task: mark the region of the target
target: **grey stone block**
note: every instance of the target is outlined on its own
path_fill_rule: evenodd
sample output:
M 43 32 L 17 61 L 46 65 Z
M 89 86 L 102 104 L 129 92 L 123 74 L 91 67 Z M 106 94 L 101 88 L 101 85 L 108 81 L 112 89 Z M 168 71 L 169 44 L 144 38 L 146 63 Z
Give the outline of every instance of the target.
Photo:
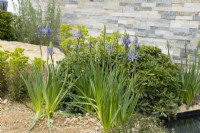
M 148 34 L 146 35 L 150 38 L 156 38 L 156 35 L 154 34 Z M 157 38 L 158 38 L 158 37 L 157 36 Z
M 107 19 L 107 22 L 110 23 L 117 24 L 118 22 L 118 20 L 111 19 Z
M 141 37 L 146 37 L 146 33 L 144 32 L 136 32 L 136 36 Z
M 124 30 L 129 29 L 134 29 L 134 28 L 132 24 L 118 24 L 119 29 L 120 28 L 124 28 Z
M 156 7 L 171 7 L 173 5 L 170 3 L 158 3 L 157 2 Z
M 175 34 L 182 34 L 183 33 L 188 34 L 189 32 L 189 28 L 170 28 L 169 31 L 174 33 Z
M 157 35 L 154 37 L 158 38 L 163 39 L 163 35 Z
M 160 27 L 154 26 L 150 26 L 150 29 L 153 30 L 157 30 L 168 31 L 169 29 L 169 27 Z
M 198 14 L 198 12 L 190 11 L 180 11 L 176 12 L 176 15 L 179 16 L 197 16 Z M 184 8 L 183 7 L 183 9 L 184 9 Z
M 150 7 L 134 7 L 134 10 L 137 11 L 151 11 L 153 9 Z
M 65 18 L 69 18 L 73 19 L 74 18 L 78 18 L 77 15 L 78 14 L 69 13 L 65 13 L 64 16 Z
M 171 0 L 144 0 L 144 2 L 147 1 L 145 2 L 149 2 L 162 3 L 171 3 Z
M 134 28 L 136 29 L 143 30 L 150 30 L 150 26 L 135 26 Z
M 198 30 L 199 29 L 193 28 L 189 28 L 189 32 L 192 33 L 196 33 Z
M 104 2 L 106 0 L 93 0 L 90 2 Z
M 68 4 L 78 4 L 78 1 L 76 0 L 68 0 Z
M 145 32 L 147 37 L 154 38 L 156 37 L 155 32 L 155 31 L 150 30 L 146 30 Z
M 159 11 L 158 13 L 160 14 L 162 19 L 175 19 L 176 17 L 176 12 L 172 11 Z
M 170 21 L 166 19 L 146 19 L 148 20 L 144 21 L 141 22 L 141 26 L 151 26 L 164 27 L 170 27 Z
M 140 3 L 132 3 L 128 2 L 130 3 L 125 2 L 121 2 L 120 1 L 119 6 L 125 7 L 129 6 L 127 7 L 141 7 L 142 4 Z
M 193 16 L 193 20 L 198 21 L 200 21 L 200 16 Z
M 191 33 L 179 32 L 175 32 L 174 35 L 177 36 L 189 36 L 190 34 Z

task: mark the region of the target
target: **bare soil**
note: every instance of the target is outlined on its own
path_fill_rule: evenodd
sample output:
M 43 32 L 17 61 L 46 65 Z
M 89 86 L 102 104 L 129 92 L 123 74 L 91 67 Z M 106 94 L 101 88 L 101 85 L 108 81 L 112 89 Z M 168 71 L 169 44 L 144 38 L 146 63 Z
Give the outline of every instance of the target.
M 7 101 L 9 100 L 1 100 L 0 105 L 0 133 L 26 133 L 27 129 L 32 121 L 33 116 L 34 118 L 34 113 L 22 103 Z M 57 114 L 52 117 L 52 132 L 55 133 L 101 133 L 102 131 L 102 127 L 99 121 L 94 117 L 90 115 L 82 116 L 66 117 L 68 116 L 62 115 Z M 30 132 L 31 133 L 48 133 L 49 131 L 47 125 L 46 118 L 45 120 L 44 118 L 40 120 Z

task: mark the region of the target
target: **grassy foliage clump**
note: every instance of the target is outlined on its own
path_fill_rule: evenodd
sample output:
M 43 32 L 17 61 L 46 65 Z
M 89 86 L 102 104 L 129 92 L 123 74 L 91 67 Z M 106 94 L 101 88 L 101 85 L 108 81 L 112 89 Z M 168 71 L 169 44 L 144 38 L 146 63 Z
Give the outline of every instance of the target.
M 198 41 L 197 47 L 195 53 L 195 57 L 193 61 L 192 59 L 191 61 L 189 53 L 187 56 L 187 46 L 185 43 L 185 60 L 182 56 L 181 63 L 179 69 L 179 79 L 180 83 L 179 90 L 180 90 L 178 94 L 179 94 L 180 99 L 180 103 L 182 104 L 184 103 L 190 106 L 192 106 L 194 103 L 195 99 L 199 93 L 200 87 L 200 55 L 199 51 L 200 47 L 200 41 Z

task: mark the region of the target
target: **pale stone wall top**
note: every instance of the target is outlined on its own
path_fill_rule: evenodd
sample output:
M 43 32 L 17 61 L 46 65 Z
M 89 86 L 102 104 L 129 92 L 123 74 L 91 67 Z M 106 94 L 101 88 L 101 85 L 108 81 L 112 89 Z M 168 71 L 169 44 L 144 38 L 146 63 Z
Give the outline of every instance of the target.
M 0 40 L 0 46 L 3 46 L 1 47 L 0 48 L 0 50 L 7 50 L 12 52 L 16 49 L 14 48 L 23 48 L 24 50 L 24 55 L 28 56 L 29 58 L 29 63 L 32 63 L 33 59 L 34 61 L 34 57 L 36 57 L 41 58 L 46 61 L 47 59 L 47 46 L 41 46 L 42 52 L 42 58 L 41 56 L 40 47 L 39 45 L 35 45 L 31 44 L 18 42 L 12 41 L 6 41 Z M 54 60 L 56 65 L 56 62 L 61 60 L 65 57 L 64 53 L 63 53 L 57 48 L 53 48 L 53 49 L 55 53 L 54 55 L 53 53 Z

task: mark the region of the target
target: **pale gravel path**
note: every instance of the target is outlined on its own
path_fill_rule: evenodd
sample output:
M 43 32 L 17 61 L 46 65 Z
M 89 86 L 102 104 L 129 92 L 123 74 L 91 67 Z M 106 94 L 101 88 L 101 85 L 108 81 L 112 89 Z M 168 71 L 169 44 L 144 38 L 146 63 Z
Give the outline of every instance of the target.
M 24 54 L 25 55 L 29 57 L 30 58 L 29 62 L 30 62 L 35 58 L 33 57 L 37 57 L 41 58 L 40 46 L 38 45 L 36 45 L 25 43 L 13 41 L 8 41 L 0 40 L 0 45 L 3 47 L 1 48 L 0 49 L 11 51 L 14 51 L 16 47 L 17 48 L 21 48 L 25 49 Z M 64 55 L 59 49 L 54 47 L 54 52 L 56 53 L 52 56 L 54 56 L 54 60 L 57 61 L 62 60 L 64 57 Z M 42 59 L 45 60 L 47 59 L 47 46 L 42 46 L 42 51 L 43 55 Z
M 5 99 L 0 99 L 0 133 L 26 133 L 26 131 L 30 124 L 34 116 L 34 114 L 30 109 L 26 108 L 23 104 Z M 72 117 L 68 117 L 63 115 L 55 114 L 52 118 L 52 132 L 55 133 L 102 133 L 102 127 L 99 121 L 94 116 L 88 115 L 77 115 Z M 31 133 L 48 133 L 48 129 L 46 121 L 46 119 L 42 118 L 41 119 L 30 132 Z M 30 106 L 31 105 L 30 101 L 25 103 L 29 105 Z

